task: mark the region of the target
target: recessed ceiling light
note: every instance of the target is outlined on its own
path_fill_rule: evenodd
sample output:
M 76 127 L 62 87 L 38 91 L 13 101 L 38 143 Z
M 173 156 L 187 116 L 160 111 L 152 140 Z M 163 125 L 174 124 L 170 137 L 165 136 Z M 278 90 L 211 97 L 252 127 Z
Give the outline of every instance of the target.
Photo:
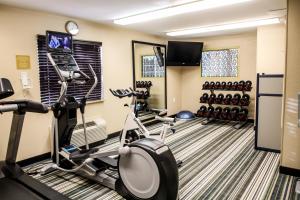
M 172 16 L 181 14 L 186 13 L 204 10 L 220 7 L 225 6 L 251 1 L 253 0 L 201 0 L 203 1 L 198 1 L 175 6 L 162 9 L 148 12 L 135 15 L 115 20 L 114 19 L 114 24 L 125 25 L 136 23 L 153 20 Z
M 221 31 L 229 30 L 242 29 L 248 28 L 261 26 L 265 25 L 278 24 L 280 23 L 280 19 L 278 18 L 272 18 L 270 19 L 264 19 L 248 21 L 235 23 L 221 25 L 209 26 L 196 28 L 183 30 L 176 31 L 170 32 L 167 33 L 168 36 L 176 36 L 189 35 L 205 33 Z

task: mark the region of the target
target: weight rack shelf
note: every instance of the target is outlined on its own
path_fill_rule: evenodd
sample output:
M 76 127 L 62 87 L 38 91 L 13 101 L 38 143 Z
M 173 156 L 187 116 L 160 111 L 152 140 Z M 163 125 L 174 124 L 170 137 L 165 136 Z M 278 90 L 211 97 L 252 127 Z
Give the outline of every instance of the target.
M 202 88 L 202 90 L 206 90 L 217 91 L 235 91 L 246 92 L 250 92 L 252 90 L 252 86 L 250 90 L 240 90 L 226 89 L 206 89 Z
M 229 106 L 244 107 L 248 107 L 249 106 L 251 102 L 249 101 L 250 102 L 246 105 L 242 105 L 239 103 L 238 105 L 230 104 L 215 103 L 201 102 L 200 100 L 200 103 L 204 104 L 208 104 L 209 106 L 214 105 L 218 105 Z
M 202 125 L 206 125 L 213 122 L 218 121 L 228 121 L 237 122 L 234 126 L 234 128 L 238 129 L 244 126 L 247 122 L 247 120 L 229 120 L 221 119 L 213 117 L 207 117 L 207 120 L 202 123 Z M 215 94 L 215 91 L 232 92 L 242 92 L 243 96 L 246 92 L 251 92 L 251 91 L 253 87 L 249 87 L 251 88 L 247 90 L 243 89 L 242 90 L 234 89 L 226 89 L 228 88 L 220 89 L 202 88 L 203 91 L 210 91 L 211 94 Z M 213 102 L 215 103 L 210 103 L 206 101 L 207 102 L 202 102 L 200 101 L 201 104 L 208 104 L 209 106 L 216 105 L 236 107 L 241 107 L 239 108 L 248 107 L 250 104 L 250 99 L 249 102 L 247 105 L 242 105 L 239 103 L 238 105 L 228 104 L 219 103 Z M 225 93 L 224 96 L 226 95 Z M 248 115 L 247 118 L 248 120 Z

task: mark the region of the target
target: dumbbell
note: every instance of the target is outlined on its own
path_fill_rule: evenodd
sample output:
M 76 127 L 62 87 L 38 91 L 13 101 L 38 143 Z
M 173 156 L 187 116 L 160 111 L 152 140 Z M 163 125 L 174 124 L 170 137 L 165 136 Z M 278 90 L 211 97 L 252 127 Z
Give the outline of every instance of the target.
M 199 110 L 197 112 L 197 116 L 200 117 L 205 117 L 207 112 L 207 107 L 203 105 L 204 106 L 201 106 Z
M 145 85 L 145 82 L 143 81 L 140 82 L 140 86 L 142 89 Z
M 222 111 L 221 115 L 221 119 L 226 120 L 228 120 L 230 116 L 231 110 L 229 107 L 225 107 Z
M 140 86 L 140 81 L 136 81 L 136 87 L 139 88 Z
M 215 89 L 215 83 L 214 82 L 210 82 L 209 87 L 209 89 Z
M 221 84 L 218 80 L 215 84 L 215 89 L 221 89 Z
M 223 104 L 226 105 L 230 105 L 232 97 L 232 95 L 231 94 L 227 94 L 223 100 Z
M 225 89 L 230 90 L 231 90 L 232 86 L 232 82 L 228 82 L 226 85 Z
M 215 102 L 216 96 L 215 94 L 211 94 L 208 99 L 208 103 L 211 104 L 213 104 Z
M 224 82 L 222 82 L 220 87 L 222 87 L 219 89 L 226 89 L 226 87 L 227 83 L 223 81 Z
M 241 95 L 237 93 L 236 95 L 235 93 L 231 100 L 231 104 L 234 105 L 238 105 L 240 101 L 241 97 Z
M 207 103 L 209 98 L 209 95 L 206 93 L 204 93 L 200 98 L 200 103 Z
M 145 87 L 149 87 L 148 88 L 152 86 L 152 82 L 150 81 L 146 82 L 145 83 Z
M 221 93 L 219 94 L 218 95 L 216 99 L 215 98 L 215 103 L 220 104 L 222 104 L 224 97 L 225 96 Z
M 237 89 L 240 90 L 244 90 L 245 85 L 245 81 L 241 80 L 243 81 L 240 81 Z
M 240 111 L 241 110 L 237 107 L 235 107 L 231 109 L 230 116 L 230 120 L 236 121 L 239 115 Z
M 248 118 L 248 112 L 249 112 L 247 108 L 242 108 L 239 113 L 238 116 L 238 120 L 241 121 L 246 121 Z
M 211 118 L 209 117 L 213 117 L 214 113 L 214 107 L 213 106 L 209 106 L 207 109 L 207 112 L 206 117 Z
M 248 106 L 250 103 L 250 96 L 248 94 L 244 94 L 241 99 L 240 101 L 240 105 L 243 106 Z
M 231 89 L 233 90 L 237 90 L 239 84 L 240 83 L 236 81 L 234 82 L 233 83 Z
M 203 89 L 209 89 L 209 82 L 207 80 L 203 85 Z
M 216 119 L 220 119 L 221 118 L 222 108 L 223 107 L 216 107 L 214 111 L 213 117 Z
M 144 94 L 145 99 L 149 98 L 150 96 L 150 95 L 149 91 L 145 91 Z
M 244 90 L 249 91 L 251 90 L 252 86 L 252 82 L 249 80 L 245 82 Z

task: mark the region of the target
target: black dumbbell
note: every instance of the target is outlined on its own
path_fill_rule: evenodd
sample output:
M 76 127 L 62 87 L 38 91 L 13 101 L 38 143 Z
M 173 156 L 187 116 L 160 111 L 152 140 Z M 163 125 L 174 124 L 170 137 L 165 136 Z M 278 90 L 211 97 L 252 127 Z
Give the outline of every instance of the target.
M 221 89 L 221 84 L 218 80 L 215 84 L 215 89 Z
M 226 87 L 227 83 L 223 81 L 224 82 L 222 82 L 220 87 L 222 87 L 219 89 L 224 89 L 222 90 L 226 89 Z
M 241 106 L 248 106 L 250 103 L 250 96 L 248 94 L 244 94 L 241 99 L 240 102 Z
M 244 82 L 243 80 L 239 82 L 238 89 L 239 90 L 241 91 L 244 90 L 245 84 L 245 80 Z
M 242 108 L 239 113 L 238 118 L 239 121 L 246 121 L 248 118 L 248 112 L 249 112 L 247 108 Z
M 197 112 L 197 116 L 200 117 L 205 117 L 207 112 L 207 107 L 203 105 L 204 106 L 201 106 L 199 110 Z
M 216 99 L 215 98 L 215 103 L 220 104 L 222 104 L 224 97 L 225 96 L 221 93 L 219 94 L 218 95 Z
M 225 90 L 226 89 L 227 90 L 231 90 L 232 86 L 232 82 L 227 82 Z
M 209 82 L 207 80 L 203 85 L 203 89 L 209 89 Z
M 206 117 L 211 118 L 209 117 L 213 117 L 214 113 L 214 107 L 213 106 L 209 106 L 207 109 L 207 113 Z
M 152 82 L 150 81 L 149 80 L 146 84 L 146 88 L 147 86 L 148 88 L 152 86 Z
M 213 115 L 215 119 L 220 119 L 221 118 L 222 108 L 223 107 L 216 107 L 214 111 L 214 114 Z
M 149 98 L 150 96 L 150 95 L 149 91 L 145 91 L 144 93 L 145 99 Z
M 140 86 L 140 81 L 136 81 L 136 87 L 139 88 Z
M 143 81 L 140 82 L 140 86 L 141 88 L 145 87 L 145 82 Z
M 232 97 L 232 95 L 231 94 L 227 94 L 223 100 L 223 104 L 226 105 L 230 105 Z
M 239 84 L 240 83 L 236 81 L 234 82 L 233 83 L 231 89 L 233 90 L 237 90 Z
M 211 94 L 208 99 L 208 103 L 211 104 L 215 103 L 216 95 L 215 94 Z
M 209 87 L 209 89 L 215 89 L 215 83 L 214 82 L 210 82 Z
M 200 103 L 207 103 L 208 101 L 209 95 L 206 93 L 204 93 L 200 98 Z
M 238 118 L 240 111 L 241 110 L 237 107 L 235 107 L 231 109 L 230 116 L 230 120 L 236 121 Z
M 244 90 L 249 91 L 251 90 L 252 86 L 252 82 L 249 80 L 245 82 Z
M 229 107 L 225 107 L 222 111 L 221 115 L 221 119 L 226 120 L 228 120 L 230 117 L 231 109 Z
M 141 93 L 141 98 L 144 99 L 145 99 L 145 91 L 140 91 Z
M 235 93 L 231 100 L 231 104 L 234 105 L 239 105 L 241 97 L 241 95 L 237 93 L 236 95 Z

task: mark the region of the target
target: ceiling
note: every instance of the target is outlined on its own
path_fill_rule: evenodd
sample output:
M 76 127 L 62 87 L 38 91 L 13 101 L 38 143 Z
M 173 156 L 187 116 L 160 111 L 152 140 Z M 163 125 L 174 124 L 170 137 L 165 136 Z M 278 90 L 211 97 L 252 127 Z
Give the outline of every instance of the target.
M 14 6 L 56 13 L 72 17 L 75 17 L 107 24 L 118 26 L 113 24 L 113 20 L 139 13 L 150 11 L 189 2 L 196 1 L 194 0 L 108 0 L 27 0 L 0 0 L 0 4 L 4 4 Z M 265 18 L 269 18 L 273 16 L 270 12 L 272 10 L 285 9 L 287 5 L 286 0 L 252 0 L 252 1 L 225 7 L 173 16 L 168 18 L 134 24 L 125 26 L 128 28 L 156 35 L 166 36 L 166 32 L 176 30 L 204 26 L 227 23 L 252 19 Z M 237 33 L 237 31 L 229 31 L 225 32 L 218 32 L 213 34 L 218 34 Z M 208 36 L 208 34 L 203 35 L 195 35 L 198 36 Z

